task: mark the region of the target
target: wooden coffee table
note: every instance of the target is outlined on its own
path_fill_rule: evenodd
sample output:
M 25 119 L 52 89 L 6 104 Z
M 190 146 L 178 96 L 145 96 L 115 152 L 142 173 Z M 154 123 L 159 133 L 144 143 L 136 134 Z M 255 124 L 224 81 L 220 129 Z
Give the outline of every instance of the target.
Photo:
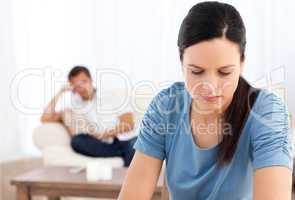
M 11 184 L 15 185 L 17 189 L 17 200 L 30 200 L 32 196 L 37 195 L 47 196 L 51 199 L 58 199 L 62 196 L 88 197 L 105 198 L 110 198 L 117 199 L 125 176 L 128 168 L 113 168 L 113 176 L 112 180 L 90 182 L 86 180 L 86 176 L 85 172 L 81 172 L 76 174 L 71 173 L 70 170 L 71 167 L 44 167 L 39 169 L 34 170 L 12 179 Z M 153 196 L 153 200 L 157 200 L 161 199 L 161 191 L 164 180 L 162 172 Z

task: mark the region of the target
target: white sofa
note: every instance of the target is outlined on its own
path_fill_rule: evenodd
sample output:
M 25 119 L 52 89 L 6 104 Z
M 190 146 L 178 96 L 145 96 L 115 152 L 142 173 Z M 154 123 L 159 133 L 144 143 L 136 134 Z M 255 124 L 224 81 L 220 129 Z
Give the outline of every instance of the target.
M 86 166 L 87 162 L 94 161 L 103 162 L 104 164 L 108 164 L 113 167 L 119 167 L 123 166 L 123 161 L 120 157 L 104 158 L 97 158 L 85 156 L 77 153 L 73 151 L 70 145 L 70 137 L 68 132 L 66 128 L 60 123 L 45 123 L 35 129 L 33 137 L 34 137 L 34 142 L 37 147 L 41 150 L 43 157 L 43 164 L 47 166 L 51 165 L 58 166 Z
M 94 160 L 109 164 L 114 167 L 119 167 L 123 166 L 123 161 L 120 157 L 104 158 L 97 158 L 89 157 L 78 154 L 71 149 L 70 142 L 70 137 L 68 133 L 66 128 L 60 123 L 44 123 L 35 129 L 33 134 L 33 138 L 35 145 L 39 148 L 43 155 L 43 161 L 44 165 L 74 166 L 84 166 L 90 161 Z M 115 111 L 112 113 L 98 113 L 98 117 L 101 119 L 112 119 L 117 116 L 121 113 L 129 111 L 134 112 L 135 126 L 134 130 L 126 135 L 128 138 L 128 134 L 135 135 L 137 134 L 137 130 L 142 117 L 150 101 L 153 97 L 155 93 L 148 88 L 142 88 L 135 91 L 129 91 L 121 89 L 115 89 L 103 92 L 99 94 L 100 98 L 100 104 L 102 109 L 106 110 L 115 110 L 115 107 L 118 108 L 118 105 L 122 105 L 122 102 L 127 102 L 127 105 L 123 107 L 120 111 Z

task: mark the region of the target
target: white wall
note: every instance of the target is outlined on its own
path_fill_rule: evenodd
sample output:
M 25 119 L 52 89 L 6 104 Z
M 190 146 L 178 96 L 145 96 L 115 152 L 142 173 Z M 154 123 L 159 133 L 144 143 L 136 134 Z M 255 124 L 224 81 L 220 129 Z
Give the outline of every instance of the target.
M 11 37 L 13 32 L 12 25 L 12 17 L 11 6 L 10 1 L 0 1 L 0 64 L 1 76 L 0 83 L 1 93 L 0 104 L 1 108 L 0 121 L 1 126 L 0 139 L 1 142 L 0 147 L 0 160 L 5 159 L 9 157 L 14 156 L 20 152 L 20 144 L 18 126 L 15 125 L 18 123 L 18 114 L 11 104 L 9 93 L 10 93 L 10 82 L 14 73 L 17 71 L 14 61 L 13 37 Z

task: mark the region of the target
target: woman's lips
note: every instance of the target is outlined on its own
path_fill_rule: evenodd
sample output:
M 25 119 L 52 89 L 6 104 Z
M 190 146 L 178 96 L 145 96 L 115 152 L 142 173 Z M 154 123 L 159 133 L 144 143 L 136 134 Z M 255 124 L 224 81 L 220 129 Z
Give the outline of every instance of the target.
M 215 102 L 221 97 L 219 96 L 201 96 L 202 99 L 208 102 Z

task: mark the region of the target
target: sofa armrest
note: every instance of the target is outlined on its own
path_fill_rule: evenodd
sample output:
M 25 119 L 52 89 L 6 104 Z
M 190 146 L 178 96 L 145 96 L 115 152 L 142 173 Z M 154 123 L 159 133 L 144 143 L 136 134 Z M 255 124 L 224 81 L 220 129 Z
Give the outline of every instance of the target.
M 51 146 L 61 146 L 70 145 L 70 135 L 66 128 L 60 123 L 44 123 L 38 127 L 34 129 L 33 136 L 34 144 L 41 150 L 46 147 Z

